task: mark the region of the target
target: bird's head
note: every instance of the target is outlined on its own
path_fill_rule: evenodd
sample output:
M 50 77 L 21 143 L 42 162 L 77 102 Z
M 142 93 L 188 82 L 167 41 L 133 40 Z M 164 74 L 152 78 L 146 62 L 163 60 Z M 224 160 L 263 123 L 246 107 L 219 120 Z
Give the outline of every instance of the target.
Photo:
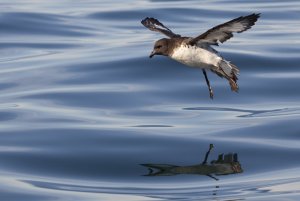
M 162 39 L 161 39 L 155 42 L 155 44 L 153 50 L 150 55 L 149 57 L 151 58 L 155 55 L 161 55 L 168 56 L 168 45 L 169 39 L 164 38 Z

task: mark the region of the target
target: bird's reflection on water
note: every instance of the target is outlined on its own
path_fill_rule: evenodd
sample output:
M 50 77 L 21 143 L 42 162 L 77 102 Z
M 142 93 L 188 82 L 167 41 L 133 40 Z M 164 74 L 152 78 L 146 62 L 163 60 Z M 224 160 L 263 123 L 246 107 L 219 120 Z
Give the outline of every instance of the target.
M 219 180 L 214 176 L 242 173 L 243 171 L 242 167 L 238 160 L 238 154 L 234 153 L 220 154 L 216 160 L 212 160 L 209 164 L 207 161 L 210 153 L 214 146 L 210 143 L 209 149 L 206 154 L 203 162 L 199 164 L 192 165 L 186 166 L 181 166 L 169 164 L 140 164 L 143 166 L 148 167 L 149 173 L 143 176 L 172 176 L 180 174 L 188 174 L 205 175 L 210 177 L 216 180 Z

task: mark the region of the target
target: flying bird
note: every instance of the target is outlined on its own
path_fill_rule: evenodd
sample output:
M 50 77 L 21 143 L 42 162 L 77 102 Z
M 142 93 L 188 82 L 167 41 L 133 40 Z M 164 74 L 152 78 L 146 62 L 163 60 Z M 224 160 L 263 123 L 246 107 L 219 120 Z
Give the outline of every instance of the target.
M 239 87 L 237 83 L 239 70 L 236 66 L 222 57 L 215 49 L 210 46 L 214 45 L 217 46 L 222 43 L 233 37 L 233 33 L 241 33 L 251 28 L 260 16 L 260 14 L 254 14 L 239 17 L 227 22 L 214 27 L 196 37 L 187 37 L 176 34 L 156 19 L 148 17 L 141 21 L 142 24 L 151 31 L 159 32 L 167 36 L 169 38 L 163 38 L 155 42 L 154 48 L 149 57 L 151 58 L 155 55 L 160 55 L 167 56 L 179 62 L 192 67 L 201 68 L 203 72 L 208 88 L 210 94 L 210 98 L 213 99 L 213 91 L 207 76 L 206 70 L 210 70 L 219 76 L 228 80 L 232 91 L 238 92 Z

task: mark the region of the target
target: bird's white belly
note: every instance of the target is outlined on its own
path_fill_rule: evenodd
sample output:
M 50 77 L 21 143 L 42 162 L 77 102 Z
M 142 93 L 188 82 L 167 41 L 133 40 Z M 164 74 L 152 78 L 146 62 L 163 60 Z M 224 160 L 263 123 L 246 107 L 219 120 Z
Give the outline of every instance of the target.
M 212 66 L 218 66 L 219 61 L 223 58 L 214 53 L 202 48 L 194 46 L 181 45 L 180 47 L 176 48 L 171 56 L 171 58 L 186 65 L 194 67 L 207 68 L 212 68 Z

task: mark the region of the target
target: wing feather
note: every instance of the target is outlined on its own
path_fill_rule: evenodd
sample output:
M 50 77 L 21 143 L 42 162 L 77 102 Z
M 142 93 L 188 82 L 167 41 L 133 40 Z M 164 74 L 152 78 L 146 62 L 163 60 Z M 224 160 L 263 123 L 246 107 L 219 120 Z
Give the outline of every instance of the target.
M 251 28 L 255 23 L 260 16 L 260 14 L 257 14 L 253 13 L 253 14 L 246 16 L 242 16 L 227 22 L 214 27 L 213 28 L 198 36 L 190 40 L 189 44 L 193 45 L 201 42 L 208 43 L 212 45 L 218 45 L 218 42 L 222 43 L 226 41 L 232 37 L 234 32 L 239 33 L 243 32 Z
M 177 37 L 181 37 L 180 35 L 173 33 L 170 29 L 165 26 L 160 22 L 156 19 L 154 18 L 150 18 L 148 17 L 141 21 L 141 22 L 145 27 L 152 31 L 160 32 L 161 33 L 171 38 Z

